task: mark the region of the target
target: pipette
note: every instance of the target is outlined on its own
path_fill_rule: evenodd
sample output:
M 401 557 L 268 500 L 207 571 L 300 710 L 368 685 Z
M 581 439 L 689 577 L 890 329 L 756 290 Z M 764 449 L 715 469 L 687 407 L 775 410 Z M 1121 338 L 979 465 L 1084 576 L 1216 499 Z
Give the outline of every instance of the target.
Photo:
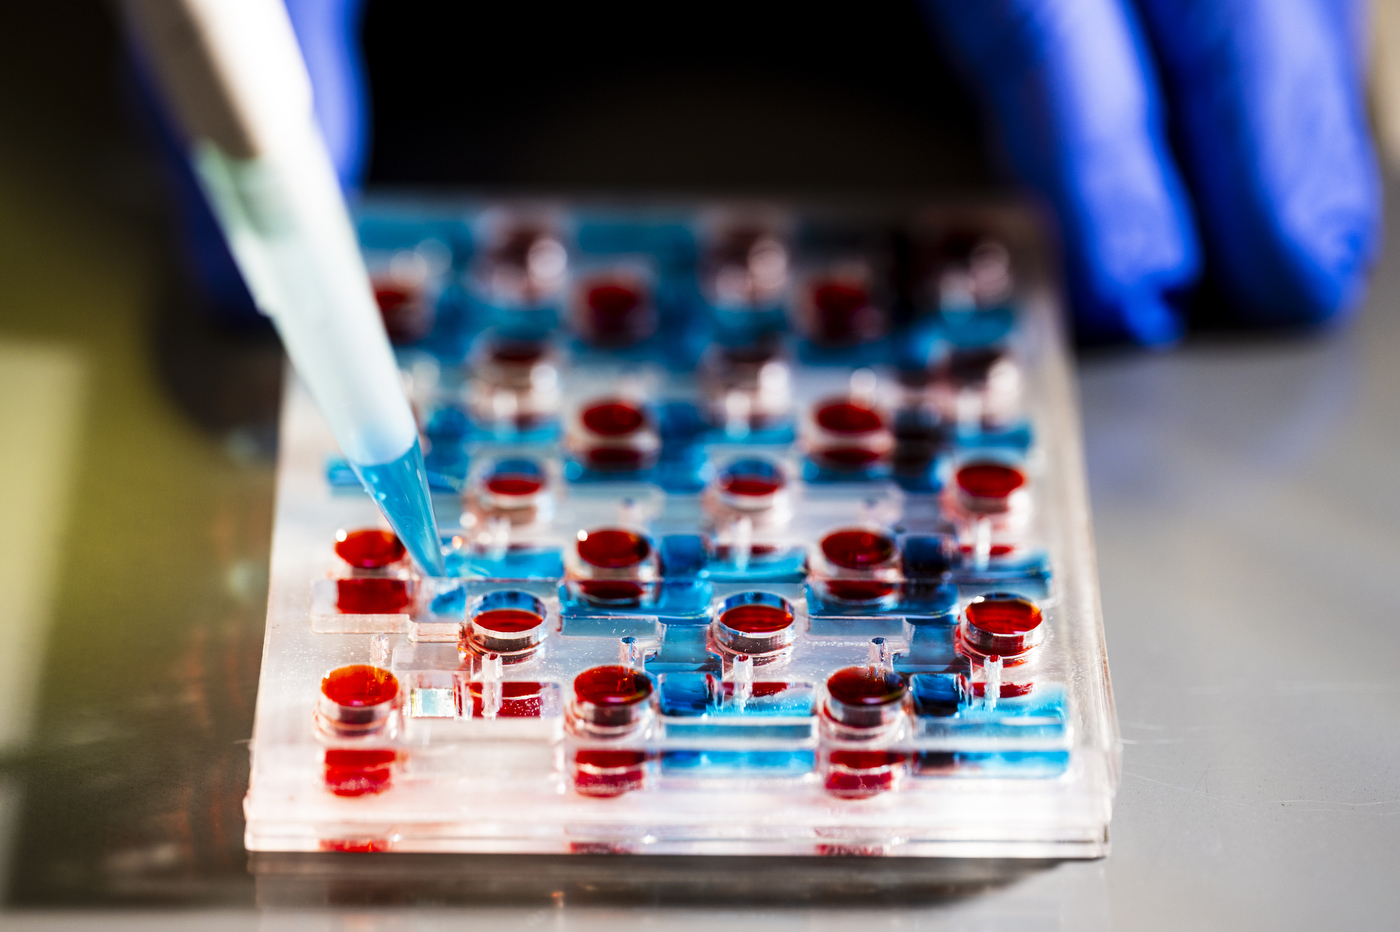
M 444 575 L 443 558 L 416 427 L 324 139 L 314 121 L 310 80 L 282 0 L 125 0 L 128 19 L 192 145 L 191 162 L 258 307 L 273 320 L 296 370 L 317 403 L 344 455 L 420 568 L 433 575 Z

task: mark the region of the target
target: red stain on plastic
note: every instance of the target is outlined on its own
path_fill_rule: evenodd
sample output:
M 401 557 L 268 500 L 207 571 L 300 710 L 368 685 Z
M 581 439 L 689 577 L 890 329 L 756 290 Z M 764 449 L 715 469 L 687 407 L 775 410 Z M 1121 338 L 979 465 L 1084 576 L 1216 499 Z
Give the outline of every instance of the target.
M 343 614 L 395 614 L 403 612 L 412 602 L 406 581 L 392 578 L 372 577 L 368 578 L 349 578 L 337 580 L 337 609 Z
M 398 758 L 396 751 L 388 749 L 329 749 L 324 753 L 324 778 L 327 789 L 337 796 L 352 797 L 377 794 L 389 788 L 392 780 L 392 769 Z M 330 850 L 380 850 L 338 847 Z

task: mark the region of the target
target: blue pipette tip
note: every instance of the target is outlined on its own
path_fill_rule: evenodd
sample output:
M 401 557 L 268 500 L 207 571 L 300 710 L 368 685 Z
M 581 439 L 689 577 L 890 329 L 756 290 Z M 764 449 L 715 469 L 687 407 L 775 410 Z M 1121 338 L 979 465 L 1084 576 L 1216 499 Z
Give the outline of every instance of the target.
M 440 577 L 446 574 L 438 530 L 431 502 L 423 453 L 416 439 L 405 455 L 389 463 L 371 466 L 350 464 L 366 489 L 374 499 L 408 551 L 420 568 L 430 575 Z

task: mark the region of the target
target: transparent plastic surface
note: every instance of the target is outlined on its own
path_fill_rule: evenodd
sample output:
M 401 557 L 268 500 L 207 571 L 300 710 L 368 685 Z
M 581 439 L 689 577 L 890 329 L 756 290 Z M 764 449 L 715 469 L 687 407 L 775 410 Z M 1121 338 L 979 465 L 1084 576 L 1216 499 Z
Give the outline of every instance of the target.
M 1025 857 L 1093 857 L 1105 854 L 1119 750 L 1103 640 L 1074 394 L 1057 308 L 1032 224 L 1016 210 L 950 208 L 903 212 L 678 207 L 619 210 L 427 201 L 370 203 L 360 225 L 367 250 L 447 253 L 434 267 L 432 326 L 398 352 L 423 437 L 448 576 L 418 576 L 362 491 L 338 483 L 334 441 L 303 388 L 291 381 L 285 398 L 269 616 L 246 806 L 249 849 Z

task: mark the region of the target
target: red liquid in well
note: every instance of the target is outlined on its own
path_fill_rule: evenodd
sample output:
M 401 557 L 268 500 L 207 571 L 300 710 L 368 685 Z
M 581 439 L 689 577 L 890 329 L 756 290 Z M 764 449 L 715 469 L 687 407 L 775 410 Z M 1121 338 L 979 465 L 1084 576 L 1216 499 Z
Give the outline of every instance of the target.
M 377 706 L 392 700 L 397 696 L 399 689 L 397 678 L 389 671 L 371 665 L 357 664 L 338 668 L 324 677 L 321 686 L 322 693 L 330 700 L 340 706 L 353 707 Z
M 832 698 L 844 706 L 875 707 L 894 705 L 902 702 L 907 689 L 903 680 L 899 675 L 868 666 L 845 668 L 834 673 L 827 679 L 827 691 Z
M 626 580 L 587 580 L 578 582 L 579 591 L 593 601 L 618 605 L 634 605 L 640 602 L 646 592 L 646 588 L 643 584 Z
M 638 565 L 650 555 L 651 547 L 646 538 L 634 532 L 620 529 L 604 529 L 586 533 L 576 544 L 578 556 L 587 564 L 604 569 L 620 569 Z
M 644 783 L 647 754 L 642 751 L 620 750 L 613 751 L 588 749 L 577 751 L 574 758 L 575 772 L 574 776 L 575 788 L 581 795 L 599 797 L 614 797 L 641 787 Z
M 848 569 L 869 569 L 888 563 L 895 557 L 895 542 L 885 535 L 861 530 L 845 530 L 831 533 L 821 540 L 822 552 L 827 561 L 836 566 Z
M 829 766 L 825 782 L 825 789 L 833 795 L 845 798 L 864 798 L 892 789 L 907 755 L 888 751 L 832 751 L 829 757 Z
M 765 698 L 779 695 L 796 685 L 801 685 L 782 681 L 761 681 L 748 684 L 748 695 L 752 698 Z M 719 685 L 724 697 L 733 697 L 737 692 L 740 685 L 733 682 L 725 682 Z
M 337 609 L 343 614 L 395 614 L 403 612 L 412 602 L 405 580 L 379 577 L 373 578 L 353 578 L 337 580 Z
M 992 544 L 989 549 L 989 556 L 993 558 L 1003 557 L 1012 554 L 1015 550 L 1015 546 L 1010 544 Z M 975 548 L 969 544 L 963 544 L 959 547 L 963 554 L 972 554 Z
M 386 749 L 358 750 L 332 749 L 324 753 L 324 777 L 326 788 L 336 795 L 350 797 L 376 794 L 388 788 L 392 778 L 392 767 L 397 759 L 397 752 Z M 331 850 L 376 850 L 371 847 L 357 847 L 361 845 L 374 845 L 373 841 L 324 841 L 321 846 L 336 845 Z
M 338 540 L 334 548 L 337 556 L 353 567 L 361 569 L 378 569 L 402 560 L 407 552 L 395 534 L 389 531 L 376 529 L 363 529 L 348 532 L 343 540 Z
M 545 483 L 541 478 L 525 474 L 501 474 L 492 476 L 485 482 L 487 490 L 494 494 L 504 496 L 527 496 L 535 494 L 543 488 Z
M 634 432 L 643 426 L 645 419 L 643 412 L 635 406 L 620 402 L 609 402 L 588 407 L 582 414 L 581 419 L 584 426 L 595 434 L 608 437 L 620 437 Z
M 387 334 L 392 342 L 398 344 L 412 342 L 427 333 L 430 321 L 417 291 L 394 285 L 384 284 L 375 287 L 375 296 Z
M 872 432 L 883 428 L 883 419 L 878 412 L 866 406 L 845 402 L 834 402 L 823 406 L 815 413 L 815 421 L 821 428 L 832 433 L 851 434 L 860 434 Z
M 1019 469 L 998 463 L 977 463 L 962 467 L 957 471 L 956 482 L 960 490 L 973 498 L 1003 499 L 1024 485 L 1027 479 Z
M 765 635 L 782 631 L 792 625 L 794 619 L 790 611 L 779 606 L 760 603 L 752 603 L 737 606 L 723 612 L 719 620 L 725 627 L 748 634 Z
M 530 365 L 540 360 L 545 354 L 545 344 L 530 342 L 511 342 L 496 345 L 491 351 L 491 359 L 499 364 L 520 366 Z
M 783 480 L 779 477 L 775 477 L 747 474 L 730 475 L 726 474 L 720 478 L 720 490 L 732 495 L 748 497 L 759 497 L 773 494 L 783 486 Z
M 1004 699 L 1022 697 L 1029 694 L 1033 688 L 1033 683 L 1004 683 L 1000 686 L 998 697 Z M 986 693 L 986 682 L 978 682 L 971 684 L 968 688 L 971 694 L 976 697 L 984 697 Z
M 586 292 L 586 306 L 581 310 L 585 318 L 581 323 L 581 329 L 597 343 L 612 345 L 631 343 L 646 336 L 651 323 L 643 291 L 633 286 L 614 282 L 595 285 Z
M 628 286 L 611 283 L 592 286 L 587 292 L 587 303 L 596 326 L 603 330 L 625 329 L 630 322 L 629 317 L 642 304 L 642 296 L 639 290 Z
M 541 717 L 543 684 L 538 682 L 509 681 L 500 683 L 502 703 L 496 714 L 498 718 L 536 718 Z M 484 708 L 482 692 L 483 684 L 479 682 L 473 682 L 468 684 L 473 716 L 480 717 Z
M 817 285 L 812 291 L 812 303 L 814 311 L 813 329 L 816 339 L 827 342 L 851 342 L 865 337 L 869 328 L 869 295 L 865 287 L 841 282 L 829 281 Z
M 618 707 L 634 705 L 647 701 L 652 691 L 651 682 L 645 673 L 627 666 L 617 665 L 605 665 L 592 668 L 581 673 L 574 679 L 573 690 L 578 701 L 598 706 Z
M 595 447 L 586 452 L 585 459 L 589 467 L 601 471 L 623 471 L 640 469 L 643 461 L 642 451 L 627 447 Z
M 825 590 L 834 598 L 845 602 L 861 603 L 878 601 L 892 595 L 896 590 L 896 585 L 890 582 L 876 581 L 832 579 L 824 581 Z
M 542 624 L 543 620 L 540 615 L 530 611 L 515 609 L 491 609 L 473 616 L 472 622 L 476 627 L 493 632 L 505 634 L 519 633 L 532 630 Z
M 1039 608 L 1028 600 L 1011 598 L 1007 599 L 988 599 L 970 604 L 965 610 L 965 618 L 969 627 L 992 638 L 981 639 L 974 646 L 983 650 L 988 644 L 995 643 L 997 650 L 1008 655 L 1020 653 L 1037 643 L 1034 635 L 1042 622 L 1042 615 Z
M 839 467 L 852 469 L 866 466 L 880 459 L 882 455 L 880 451 L 862 447 L 840 447 L 822 449 L 813 455 L 827 464 Z

